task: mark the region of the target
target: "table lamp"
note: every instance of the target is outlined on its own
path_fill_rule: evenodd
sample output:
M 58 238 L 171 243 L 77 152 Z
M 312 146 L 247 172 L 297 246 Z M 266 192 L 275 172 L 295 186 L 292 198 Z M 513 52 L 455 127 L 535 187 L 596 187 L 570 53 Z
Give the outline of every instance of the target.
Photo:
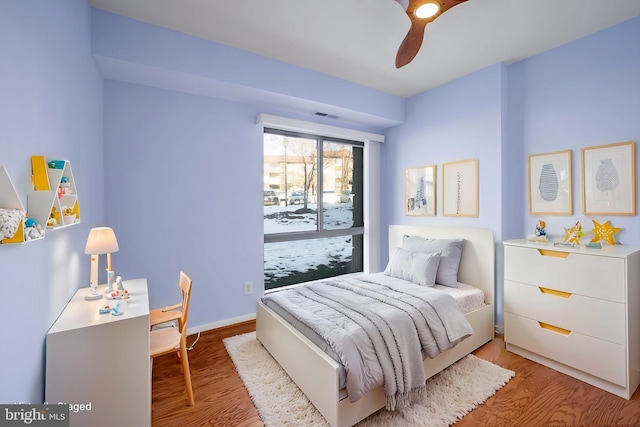
M 111 253 L 119 251 L 118 243 L 113 229 L 109 227 L 99 227 L 91 229 L 86 243 L 85 254 L 91 255 L 90 287 L 91 291 L 89 295 L 84 299 L 98 299 L 102 297 L 97 291 L 98 281 L 98 258 L 100 254 L 107 254 L 107 293 L 112 292 L 112 288 L 114 273 L 112 269 L 111 257 Z

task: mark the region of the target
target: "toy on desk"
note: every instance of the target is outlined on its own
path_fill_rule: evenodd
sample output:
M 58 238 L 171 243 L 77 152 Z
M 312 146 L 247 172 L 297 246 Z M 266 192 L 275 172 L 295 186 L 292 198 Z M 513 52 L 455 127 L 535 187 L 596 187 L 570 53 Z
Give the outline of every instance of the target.
M 107 314 L 111 312 L 111 308 L 108 305 L 103 308 L 99 309 L 99 313 L 102 314 Z
M 114 316 L 118 316 L 123 314 L 121 310 L 120 312 L 120 303 L 117 303 L 115 307 L 112 309 L 111 310 L 111 314 Z
M 536 223 L 534 235 L 527 236 L 529 241 L 540 242 L 548 242 L 548 240 L 546 236 L 546 224 L 544 220 L 540 220 Z
M 110 299 L 127 299 L 129 298 L 129 294 L 128 290 L 115 290 L 107 297 Z
M 121 276 L 116 276 L 114 280 L 114 284 L 113 286 L 114 290 L 119 291 L 123 291 L 125 290 L 123 285 L 122 284 L 122 280 Z
M 122 284 L 122 280 L 121 276 L 116 276 L 113 283 L 113 291 L 109 294 L 108 298 L 113 299 L 129 299 L 129 294 L 128 290 L 126 290 Z
M 580 222 L 578 221 L 573 227 L 569 228 L 564 227 L 565 233 L 564 242 L 571 243 L 578 245 L 580 245 L 580 238 L 586 234 L 582 231 L 582 227 Z
M 604 224 L 600 224 L 594 220 L 592 220 L 594 227 L 592 231 L 594 232 L 594 237 L 591 241 L 591 243 L 597 243 L 603 240 L 607 241 L 611 245 L 615 245 L 615 241 L 613 237 L 614 234 L 621 230 L 621 228 L 616 228 L 611 226 L 607 220 Z

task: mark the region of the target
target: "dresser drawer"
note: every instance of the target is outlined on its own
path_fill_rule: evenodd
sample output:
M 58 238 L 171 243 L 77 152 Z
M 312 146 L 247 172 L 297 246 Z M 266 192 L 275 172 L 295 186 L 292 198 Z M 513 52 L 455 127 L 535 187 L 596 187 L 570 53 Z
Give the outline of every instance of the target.
M 552 249 L 542 249 L 505 245 L 504 258 L 504 279 L 567 292 L 624 303 L 626 293 L 625 262 L 624 258 L 609 257 L 571 252 L 556 251 Z
M 554 290 L 505 280 L 504 287 L 504 312 L 509 312 L 596 338 L 611 341 L 618 344 L 625 345 L 625 328 L 619 327 L 625 323 L 625 304 L 573 294 L 558 292 Z
M 618 385 L 626 388 L 626 363 L 624 346 L 573 332 L 567 334 L 553 330 L 553 326 L 547 325 L 542 325 L 537 321 L 510 313 L 506 311 L 504 315 L 505 329 L 505 342 L 520 347 Z

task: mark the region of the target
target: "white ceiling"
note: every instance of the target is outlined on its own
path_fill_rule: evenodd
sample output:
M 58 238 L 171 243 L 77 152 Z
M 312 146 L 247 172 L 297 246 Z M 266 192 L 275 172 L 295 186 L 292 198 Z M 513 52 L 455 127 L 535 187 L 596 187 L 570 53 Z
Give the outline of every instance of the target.
M 500 62 L 510 63 L 540 53 L 640 15 L 640 0 L 469 0 L 451 9 L 426 27 L 422 48 L 414 60 L 402 69 L 395 69 L 395 55 L 410 26 L 410 20 L 396 0 L 91 0 L 90 4 L 97 8 L 182 32 L 337 77 L 402 97 L 411 96 L 469 73 Z

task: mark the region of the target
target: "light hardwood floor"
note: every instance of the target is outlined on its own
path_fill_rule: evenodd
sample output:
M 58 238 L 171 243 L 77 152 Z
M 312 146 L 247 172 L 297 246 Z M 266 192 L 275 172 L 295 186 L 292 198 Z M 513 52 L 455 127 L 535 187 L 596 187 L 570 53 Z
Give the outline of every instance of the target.
M 500 337 L 475 352 L 477 356 L 516 372 L 516 376 L 492 397 L 458 422 L 455 427 L 488 427 L 589 426 L 640 426 L 640 387 L 629 401 L 506 351 Z M 179 360 L 173 355 L 162 356 L 154 360 L 153 384 L 152 425 L 159 427 L 224 426 L 257 427 L 263 424 L 226 351 L 221 339 L 255 330 L 255 321 L 204 332 L 193 350 L 188 352 L 195 396 L 195 406 L 188 407 Z M 190 336 L 187 343 L 192 343 L 195 337 Z

